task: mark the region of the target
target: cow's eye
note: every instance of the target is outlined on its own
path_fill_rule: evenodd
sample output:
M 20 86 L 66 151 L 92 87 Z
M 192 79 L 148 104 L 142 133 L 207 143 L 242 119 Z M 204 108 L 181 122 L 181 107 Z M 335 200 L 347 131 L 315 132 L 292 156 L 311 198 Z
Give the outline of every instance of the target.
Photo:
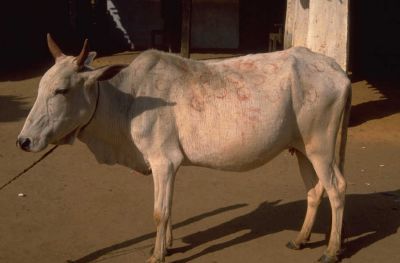
M 55 95 L 62 94 L 63 95 L 67 93 L 68 93 L 69 89 L 59 89 L 55 90 Z

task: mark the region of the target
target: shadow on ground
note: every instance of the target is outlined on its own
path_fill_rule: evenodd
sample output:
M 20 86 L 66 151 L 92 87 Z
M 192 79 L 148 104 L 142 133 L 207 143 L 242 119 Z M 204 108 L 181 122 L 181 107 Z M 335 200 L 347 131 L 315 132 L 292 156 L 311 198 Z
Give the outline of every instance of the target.
M 15 67 L 9 67 L 11 68 L 2 67 L 5 65 L 0 65 L 0 81 L 19 81 L 33 78 L 41 76 L 45 73 L 48 68 L 52 65 L 53 61 L 47 60 L 49 61 L 42 61 L 34 63 L 27 63 L 26 65 Z
M 382 94 L 382 100 L 369 101 L 353 106 L 351 110 L 350 127 L 358 126 L 370 120 L 378 119 L 386 117 L 400 112 L 400 82 L 398 78 L 390 76 L 385 77 L 387 78 L 382 77 L 378 78 L 370 78 L 354 77 L 352 80 L 353 83 L 360 80 L 366 79 L 370 85 L 369 89 L 370 88 Z
M 3 122 L 9 122 L 21 120 L 27 116 L 29 111 L 27 104 L 23 102 L 21 97 L 6 95 L 7 96 L 0 95 L 0 123 Z
M 203 231 L 188 235 L 182 238 L 185 246 L 171 249 L 170 253 L 184 253 L 199 246 L 242 231 L 247 232 L 236 238 L 216 244 L 210 246 L 198 253 L 176 261 L 175 263 L 189 262 L 195 259 L 214 252 L 246 242 L 271 234 L 286 230 L 300 230 L 306 207 L 306 201 L 302 200 L 283 204 L 279 201 L 261 203 L 256 209 L 248 213 L 229 220 Z M 395 191 L 369 194 L 356 194 L 348 195 L 346 201 L 346 236 L 345 251 L 342 257 L 349 258 L 356 254 L 360 250 L 369 246 L 376 242 L 396 233 L 400 225 L 400 190 Z M 80 263 L 91 262 L 113 253 L 112 257 L 119 256 L 117 251 L 155 237 L 155 233 L 151 233 L 100 249 L 71 262 Z M 330 222 L 330 211 L 328 203 L 324 198 L 313 233 L 327 233 Z M 221 208 L 204 214 L 193 217 L 174 225 L 174 229 L 196 222 L 208 217 L 246 206 L 246 204 L 239 204 Z M 324 239 L 307 244 L 307 248 L 314 248 L 326 245 Z

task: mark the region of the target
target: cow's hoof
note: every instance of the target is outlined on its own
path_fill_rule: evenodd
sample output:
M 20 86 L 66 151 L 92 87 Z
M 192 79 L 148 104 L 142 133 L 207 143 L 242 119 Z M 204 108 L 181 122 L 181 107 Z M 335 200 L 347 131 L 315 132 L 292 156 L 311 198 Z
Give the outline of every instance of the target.
M 300 250 L 305 246 L 302 244 L 297 245 L 299 244 L 297 244 L 293 241 L 289 241 L 286 245 L 287 248 L 294 250 Z
M 318 261 L 318 262 L 325 263 L 335 263 L 339 261 L 337 256 L 332 256 L 326 255 L 324 254 Z
M 153 256 L 152 256 L 145 262 L 148 263 L 163 263 L 165 262 L 164 259 L 157 258 Z

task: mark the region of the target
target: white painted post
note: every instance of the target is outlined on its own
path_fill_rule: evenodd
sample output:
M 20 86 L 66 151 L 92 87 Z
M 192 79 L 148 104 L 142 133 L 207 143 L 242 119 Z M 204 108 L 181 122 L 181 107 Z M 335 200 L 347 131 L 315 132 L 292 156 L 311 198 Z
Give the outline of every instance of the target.
M 321 53 L 334 58 L 343 69 L 347 71 L 349 38 L 348 34 L 349 28 L 349 0 L 287 0 L 287 13 L 286 18 L 284 47 L 288 48 L 292 46 L 305 46 L 316 52 Z
M 289 48 L 293 46 L 307 46 L 308 23 L 309 21 L 309 0 L 287 0 L 287 9 L 285 26 L 284 45 L 284 49 Z
M 307 46 L 312 50 L 326 55 L 335 58 L 339 65 L 341 65 L 343 69 L 347 70 L 348 58 L 348 38 L 349 0 L 326 0 L 322 1 L 318 0 L 311 0 L 310 3 L 309 29 L 307 39 Z

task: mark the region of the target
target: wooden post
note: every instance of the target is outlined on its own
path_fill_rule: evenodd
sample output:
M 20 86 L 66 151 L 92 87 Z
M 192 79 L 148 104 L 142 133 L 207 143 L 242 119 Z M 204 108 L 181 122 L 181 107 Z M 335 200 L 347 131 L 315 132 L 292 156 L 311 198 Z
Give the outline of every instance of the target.
M 181 46 L 181 56 L 188 58 L 190 57 L 190 48 L 191 28 L 191 16 L 192 0 L 182 0 L 182 15 Z
M 307 40 L 309 20 L 309 0 L 287 0 L 287 7 L 285 27 L 284 44 L 284 49 L 289 48 L 293 46 L 307 46 Z
M 321 53 L 334 58 L 343 69 L 347 70 L 348 51 L 348 38 L 349 0 L 322 1 L 320 0 L 287 0 L 287 6 L 284 47 L 288 48 L 292 46 L 305 46 L 316 52 Z
M 348 55 L 348 33 L 349 29 L 348 25 L 349 13 L 349 0 L 333 1 L 320 1 L 312 0 L 310 2 L 309 27 L 307 38 L 307 46 L 312 50 L 334 58 L 343 69 L 347 71 Z

